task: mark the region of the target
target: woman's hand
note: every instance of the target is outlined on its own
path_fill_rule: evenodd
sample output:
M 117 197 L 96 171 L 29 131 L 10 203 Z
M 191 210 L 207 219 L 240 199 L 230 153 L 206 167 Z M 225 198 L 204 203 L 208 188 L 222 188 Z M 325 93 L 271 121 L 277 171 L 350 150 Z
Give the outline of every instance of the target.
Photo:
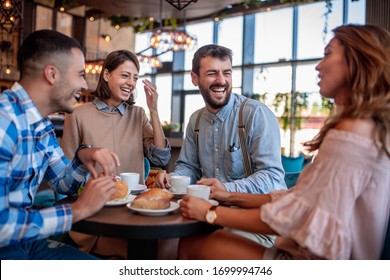
M 146 79 L 141 81 L 144 83 L 144 89 L 146 96 L 147 105 L 151 113 L 153 112 L 157 112 L 157 105 L 158 97 L 157 86 L 155 85 L 150 81 Z
M 206 213 L 210 208 L 212 205 L 208 202 L 205 200 L 197 197 L 186 195 L 185 195 L 180 203 L 180 210 L 181 212 L 183 217 L 189 219 L 193 219 L 201 221 L 205 221 L 205 217 Z
M 159 172 L 156 177 L 156 187 L 164 189 L 169 189 L 170 187 L 168 183 L 168 182 L 171 177 L 171 175 L 166 173 L 167 172 Z
M 232 205 L 230 201 L 230 198 L 231 192 L 226 191 L 222 190 L 215 190 L 214 192 L 210 193 L 210 199 L 213 199 L 218 200 L 221 204 L 228 205 Z

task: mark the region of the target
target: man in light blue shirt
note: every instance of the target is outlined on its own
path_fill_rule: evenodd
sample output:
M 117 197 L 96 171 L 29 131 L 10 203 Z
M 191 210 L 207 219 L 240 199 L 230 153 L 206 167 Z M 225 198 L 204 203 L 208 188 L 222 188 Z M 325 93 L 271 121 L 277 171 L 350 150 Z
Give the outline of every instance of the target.
M 262 194 L 275 190 L 286 189 L 284 178 L 284 172 L 281 162 L 280 134 L 277 118 L 264 104 L 254 100 L 248 100 L 243 108 L 243 122 L 245 126 L 246 144 L 251 174 L 247 175 L 244 162 L 245 152 L 242 152 L 238 129 L 240 105 L 248 98 L 232 93 L 232 53 L 230 49 L 216 45 L 206 45 L 197 50 L 193 58 L 191 76 L 193 84 L 198 87 L 205 102 L 205 108 L 198 110 L 191 116 L 187 127 L 186 136 L 174 172 L 169 174 L 159 173 L 156 180 L 156 186 L 169 189 L 168 182 L 172 175 L 182 175 L 191 177 L 191 183 L 211 186 L 211 191 L 218 189 L 234 192 Z M 273 247 L 275 237 L 256 234 L 230 229 L 234 233 L 244 236 L 267 247 Z M 195 131 L 199 129 L 198 138 Z
M 210 185 L 212 190 L 216 188 L 232 192 L 253 193 L 268 193 L 274 190 L 285 189 L 284 172 L 281 162 L 280 133 L 277 119 L 267 106 L 255 100 L 249 99 L 243 109 L 243 117 L 246 133 L 246 144 L 253 172 L 250 176 L 246 175 L 243 155 L 240 144 L 238 129 L 239 111 L 241 103 L 248 98 L 232 93 L 232 55 L 231 50 L 221 46 L 213 45 L 208 45 L 199 49 L 194 56 L 191 75 L 193 84 L 198 86 L 206 105 L 205 109 L 198 110 L 190 118 L 180 156 L 177 161 L 175 171 L 170 174 L 160 173 L 157 179 L 157 186 L 168 187 L 166 181 L 173 175 L 183 175 L 191 177 L 191 183 Z M 196 143 L 195 126 L 199 114 L 202 114 L 199 121 L 199 129 L 198 144 Z

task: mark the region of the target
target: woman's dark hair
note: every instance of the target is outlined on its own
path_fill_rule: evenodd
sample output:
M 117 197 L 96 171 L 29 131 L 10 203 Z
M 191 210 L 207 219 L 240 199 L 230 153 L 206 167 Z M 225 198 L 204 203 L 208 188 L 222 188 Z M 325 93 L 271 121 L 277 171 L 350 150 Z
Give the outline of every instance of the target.
M 96 90 L 93 94 L 97 97 L 103 99 L 107 99 L 111 97 L 110 92 L 108 87 L 108 83 L 104 79 L 104 71 L 106 68 L 108 72 L 112 72 L 126 61 L 130 61 L 134 63 L 138 71 L 140 71 L 140 65 L 137 56 L 133 53 L 127 50 L 118 50 L 110 53 L 106 58 L 102 67 L 102 70 L 100 74 Z M 135 104 L 133 93 L 126 102 L 130 106 Z

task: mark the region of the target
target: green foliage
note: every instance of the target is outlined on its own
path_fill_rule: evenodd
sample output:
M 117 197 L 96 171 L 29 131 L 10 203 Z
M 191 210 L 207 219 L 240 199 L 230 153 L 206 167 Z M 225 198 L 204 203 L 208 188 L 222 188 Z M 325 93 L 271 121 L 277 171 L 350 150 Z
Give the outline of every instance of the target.
M 302 110 L 308 108 L 308 93 L 304 92 L 305 93 L 296 92 L 294 96 L 294 103 L 293 102 L 293 93 L 277 93 L 273 102 L 274 107 L 276 112 L 277 112 L 281 109 L 284 111 L 279 119 L 283 130 L 287 130 L 290 125 L 290 120 L 293 116 L 294 124 L 295 128 L 299 130 L 301 127 L 302 119 L 301 114 Z M 294 114 L 292 117 L 292 103 L 294 106 L 293 108 Z
M 162 124 L 162 128 L 164 132 L 165 135 L 167 135 L 172 131 L 178 131 L 179 127 L 180 127 L 178 123 L 169 123 L 166 121 L 165 120 Z
M 152 30 L 160 27 L 160 23 L 159 23 L 155 21 L 150 21 L 150 17 L 138 18 L 131 17 L 125 16 L 111 16 L 107 18 L 110 20 L 112 26 L 117 26 L 115 25 L 124 26 L 129 26 L 133 27 L 135 32 L 142 32 L 148 30 Z M 178 20 L 175 18 L 170 18 L 172 19 L 167 19 L 163 20 L 163 22 L 162 27 L 166 27 L 169 26 L 173 29 L 176 29 L 178 25 Z

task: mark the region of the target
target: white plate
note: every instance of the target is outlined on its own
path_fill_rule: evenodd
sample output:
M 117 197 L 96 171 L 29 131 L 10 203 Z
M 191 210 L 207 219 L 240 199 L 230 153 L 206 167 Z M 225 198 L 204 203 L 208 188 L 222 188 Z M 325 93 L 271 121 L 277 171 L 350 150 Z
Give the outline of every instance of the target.
M 123 198 L 110 201 L 107 201 L 105 204 L 105 206 L 113 206 L 124 205 L 132 201 L 137 196 L 133 195 L 130 194 Z
M 216 200 L 210 199 L 206 201 L 208 202 L 212 205 L 214 206 L 218 206 L 219 204 L 220 203 Z M 181 199 L 180 198 L 177 202 L 180 206 L 180 202 L 183 200 Z
M 176 210 L 180 207 L 179 204 L 171 201 L 169 207 L 165 209 L 157 210 L 141 209 L 132 207 L 131 204 L 132 203 L 128 203 L 127 202 L 126 207 L 140 214 L 148 216 L 160 216 L 165 215 L 171 212 Z
M 148 188 L 146 187 L 148 186 L 144 185 L 139 184 L 137 188 L 129 190 L 131 191 L 131 194 L 138 194 L 142 192 Z

